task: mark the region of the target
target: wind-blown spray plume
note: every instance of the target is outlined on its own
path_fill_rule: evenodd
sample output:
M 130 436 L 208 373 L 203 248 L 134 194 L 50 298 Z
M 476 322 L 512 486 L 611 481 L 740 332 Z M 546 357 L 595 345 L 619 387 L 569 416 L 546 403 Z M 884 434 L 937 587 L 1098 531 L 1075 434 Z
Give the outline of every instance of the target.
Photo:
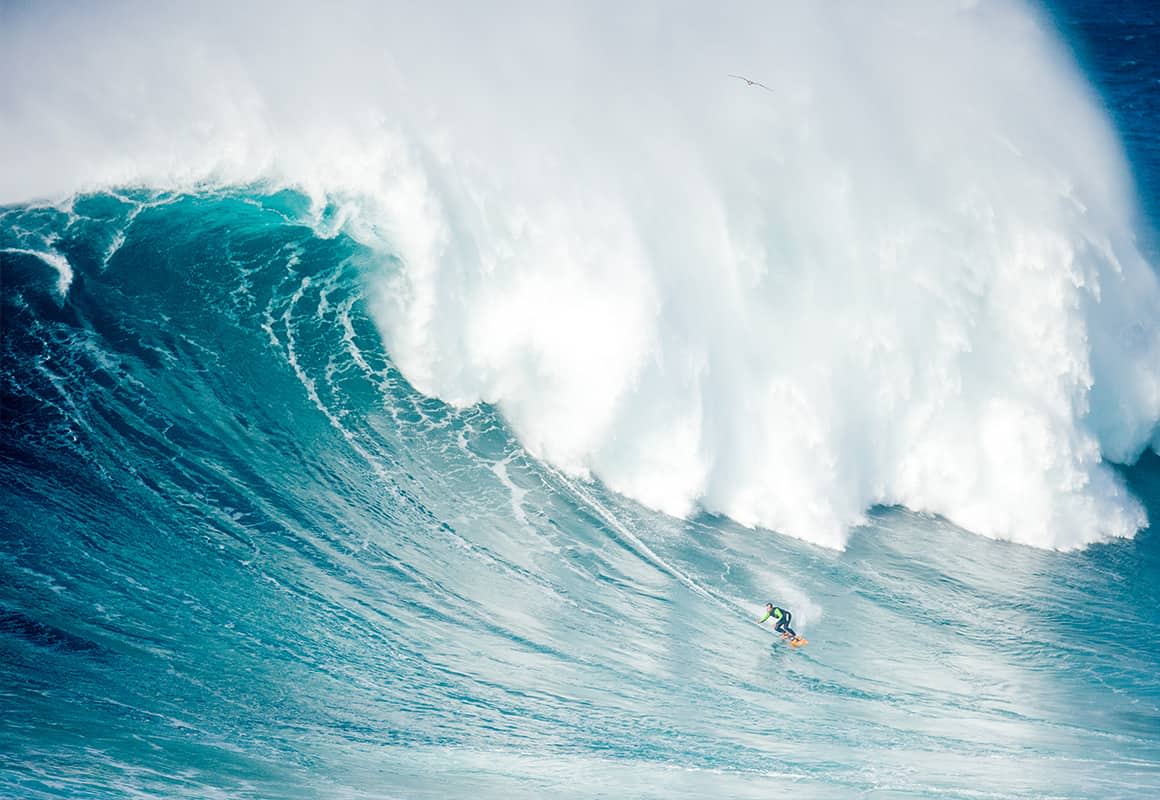
M 185 188 L 260 182 L 299 189 L 314 198 L 319 229 L 347 232 L 382 255 L 370 276 L 378 322 L 395 361 L 418 389 L 457 404 L 495 402 L 533 454 L 675 515 L 701 508 L 834 547 L 876 502 L 937 512 L 980 534 L 1063 548 L 1136 532 L 1146 517 L 1106 461 L 1129 462 L 1160 441 L 1160 289 L 1136 242 L 1137 214 L 1129 173 L 1114 133 L 1044 19 L 1018 2 L 896 2 L 884 6 L 847 3 L 609 4 L 371 4 L 332 9 L 304 4 L 273 13 L 224 5 L 169 11 L 144 5 L 7 7 L 0 43 L 0 202 L 127 184 Z M 751 92 L 728 74 L 762 75 L 774 92 Z

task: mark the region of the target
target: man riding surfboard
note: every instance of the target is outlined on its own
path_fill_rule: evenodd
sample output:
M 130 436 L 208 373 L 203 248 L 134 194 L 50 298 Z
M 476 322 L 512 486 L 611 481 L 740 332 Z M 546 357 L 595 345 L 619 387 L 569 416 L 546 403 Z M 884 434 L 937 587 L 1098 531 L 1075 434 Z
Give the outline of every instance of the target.
M 788 639 L 791 645 L 795 645 L 800 642 L 804 644 L 804 640 L 789 626 L 793 615 L 789 611 L 773 605 L 772 603 L 767 603 L 765 607 L 765 614 L 761 619 L 757 620 L 757 624 L 762 624 L 771 617 L 776 620 L 775 626 L 774 630 L 782 635 L 782 639 Z

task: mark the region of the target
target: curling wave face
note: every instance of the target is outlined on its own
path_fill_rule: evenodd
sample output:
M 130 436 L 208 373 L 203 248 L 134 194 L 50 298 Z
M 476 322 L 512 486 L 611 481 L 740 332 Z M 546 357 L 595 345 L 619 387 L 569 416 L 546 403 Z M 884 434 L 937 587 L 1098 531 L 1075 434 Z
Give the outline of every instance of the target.
M 0 72 L 13 77 L 2 93 L 0 151 L 14 155 L 0 175 L 0 203 L 124 184 L 177 189 L 229 185 L 294 188 L 312 199 L 306 215 L 323 236 L 343 231 L 379 255 L 367 270 L 376 321 L 393 359 L 413 386 L 460 407 L 494 402 L 528 451 L 572 475 L 590 475 L 647 505 L 680 516 L 699 508 L 837 548 L 870 506 L 896 504 L 938 513 L 979 534 L 1061 549 L 1135 533 L 1147 517 L 1106 462 L 1129 462 L 1160 442 L 1160 288 L 1135 239 L 1140 224 L 1131 181 L 1116 137 L 1046 21 L 1022 3 L 899 2 L 889 5 L 610 5 L 512 3 L 476 8 L 374 4 L 332 13 L 304 4 L 275 13 L 221 6 L 195 13 L 121 4 L 96 10 L 29 7 L 6 11 Z M 770 85 L 768 93 L 726 76 L 737 71 Z
M 65 206 L 0 210 L 0 256 L 4 276 L 0 344 L 0 796 L 27 798 L 432 798 L 769 798 L 791 786 L 795 797 L 1134 798 L 1160 795 L 1160 544 L 1156 531 L 1067 554 L 987 540 L 926 515 L 876 508 L 840 552 L 704 515 L 678 520 L 532 458 L 493 406 L 456 407 L 416 392 L 391 361 L 372 317 L 365 274 L 380 258 L 345 236 L 321 237 L 297 221 L 309 204 L 296 194 L 118 192 L 84 196 Z M 788 608 L 810 646 L 794 651 L 754 622 L 766 599 Z M 1160 459 L 1150 453 L 1125 474 L 1152 514 L 1160 513 Z

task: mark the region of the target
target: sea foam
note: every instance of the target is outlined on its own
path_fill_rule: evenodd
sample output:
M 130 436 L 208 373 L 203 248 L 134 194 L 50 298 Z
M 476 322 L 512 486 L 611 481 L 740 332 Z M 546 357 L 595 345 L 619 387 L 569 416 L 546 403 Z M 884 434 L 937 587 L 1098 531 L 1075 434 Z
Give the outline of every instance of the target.
M 899 504 L 944 516 L 980 534 L 1061 549 L 1136 532 L 1147 519 L 1108 462 L 1132 462 L 1146 446 L 1160 447 L 1160 288 L 1135 239 L 1141 223 L 1123 150 L 1097 101 L 1044 17 L 1021 3 L 899 1 L 886 3 L 535 3 L 314 6 L 157 8 L 129 3 L 91 8 L 41 5 L 8 10 L 0 39 L 0 203 L 132 184 L 183 190 L 226 185 L 293 187 L 313 197 L 320 233 L 346 232 L 382 256 L 368 276 L 374 310 L 392 357 L 417 389 L 455 404 L 496 403 L 530 452 L 574 475 L 592 476 L 652 507 L 680 516 L 702 509 L 837 548 L 873 504 Z M 751 87 L 728 74 L 744 74 L 772 88 Z

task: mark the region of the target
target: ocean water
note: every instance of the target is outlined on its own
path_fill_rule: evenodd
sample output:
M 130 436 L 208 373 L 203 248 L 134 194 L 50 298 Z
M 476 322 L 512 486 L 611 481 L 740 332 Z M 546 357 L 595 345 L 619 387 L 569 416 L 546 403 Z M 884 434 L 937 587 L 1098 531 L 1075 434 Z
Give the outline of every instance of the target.
M 1160 796 L 1160 534 L 1160 330 L 1160 57 L 1160 14 L 1147 2 L 914 2 L 879 4 L 535 4 L 311 7 L 0 4 L 0 383 L 0 796 L 16 798 L 767 798 L 1144 798 Z M 808 646 L 794 651 L 754 623 L 767 600 L 791 609 Z M 732 72 L 763 81 L 771 93 L 727 77 Z

